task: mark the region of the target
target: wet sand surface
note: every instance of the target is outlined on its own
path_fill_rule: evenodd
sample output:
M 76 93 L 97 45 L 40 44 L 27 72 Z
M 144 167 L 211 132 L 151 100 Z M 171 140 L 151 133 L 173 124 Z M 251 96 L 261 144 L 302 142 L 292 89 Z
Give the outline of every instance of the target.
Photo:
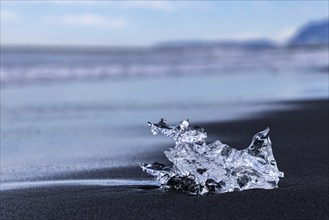
M 279 182 L 279 188 L 272 190 L 253 190 L 205 196 L 193 196 L 178 192 L 164 192 L 153 186 L 85 186 L 73 185 L 50 187 L 42 187 L 1 191 L 1 219 L 225 219 L 283 219 L 329 219 L 329 213 L 329 178 L 328 165 L 329 157 L 328 132 L 328 100 L 294 102 L 301 108 L 266 113 L 257 118 L 252 118 L 236 121 L 205 124 L 200 125 L 206 129 L 210 140 L 218 139 L 231 146 L 240 148 L 248 146 L 253 134 L 269 126 L 271 129 L 270 134 L 273 145 L 273 150 L 279 169 L 285 173 L 285 177 Z M 150 179 L 148 175 L 142 172 L 140 168 L 136 167 L 97 170 L 68 174 L 45 178 L 54 180 L 73 179 Z M 166 162 L 163 152 L 159 150 L 145 156 L 145 162 Z

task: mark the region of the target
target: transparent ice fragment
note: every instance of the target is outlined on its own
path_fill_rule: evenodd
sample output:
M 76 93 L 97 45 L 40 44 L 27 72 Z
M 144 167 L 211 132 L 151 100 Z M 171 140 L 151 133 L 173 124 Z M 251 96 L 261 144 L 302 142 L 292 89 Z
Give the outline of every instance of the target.
M 172 167 L 166 166 L 157 162 L 152 164 L 144 163 L 140 163 L 141 168 L 161 183 L 163 189 L 183 191 L 195 195 L 202 195 L 210 193 L 221 193 L 251 189 L 272 189 L 278 187 L 279 178 L 284 176 L 283 172 L 279 171 L 272 152 L 271 143 L 269 136 L 269 128 L 255 134 L 249 147 L 242 150 L 237 150 L 226 145 L 217 140 L 207 145 L 204 139 L 208 136 L 203 128 L 196 127 L 193 129 L 189 128 L 189 120 L 184 120 L 174 127 L 167 124 L 165 119 L 161 119 L 157 124 L 148 123 L 154 135 L 160 133 L 172 138 L 175 142 L 175 147 L 164 152 L 167 158 L 173 163 Z

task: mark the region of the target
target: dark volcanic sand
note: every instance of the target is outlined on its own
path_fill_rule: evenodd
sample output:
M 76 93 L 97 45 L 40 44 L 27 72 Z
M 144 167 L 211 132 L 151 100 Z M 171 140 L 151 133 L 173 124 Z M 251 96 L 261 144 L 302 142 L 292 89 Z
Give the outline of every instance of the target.
M 242 219 L 275 219 L 279 218 L 298 219 L 329 219 L 329 204 L 328 139 L 328 100 L 314 101 L 298 102 L 302 108 L 292 110 L 272 112 L 259 117 L 235 122 L 215 123 L 204 125 L 211 139 L 217 138 L 231 146 L 248 146 L 253 134 L 268 126 L 272 129 L 270 133 L 273 144 L 273 150 L 279 169 L 285 173 L 285 178 L 281 179 L 278 189 L 270 190 L 253 190 L 198 197 L 176 192 L 163 192 L 151 187 L 122 187 L 76 186 L 39 188 L 21 190 L 1 191 L 1 219 L 221 219 L 225 218 Z M 85 172 L 77 173 L 61 178 L 143 178 L 148 177 L 137 167 L 132 169 L 128 168 Z M 158 152 L 149 162 L 158 159 L 163 160 L 163 152 Z

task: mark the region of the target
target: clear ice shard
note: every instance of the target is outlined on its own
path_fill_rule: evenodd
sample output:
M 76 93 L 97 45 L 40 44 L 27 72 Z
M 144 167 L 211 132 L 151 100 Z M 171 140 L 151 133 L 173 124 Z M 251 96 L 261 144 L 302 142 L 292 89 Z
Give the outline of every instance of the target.
M 195 195 L 202 195 L 212 193 L 221 193 L 251 189 L 272 189 L 278 187 L 279 178 L 284 176 L 283 172 L 279 171 L 274 157 L 272 152 L 271 143 L 269 136 L 269 128 L 255 134 L 249 147 L 242 150 L 238 150 L 230 147 L 217 140 L 209 144 L 204 141 L 207 135 L 203 128 L 197 127 L 193 129 L 189 128 L 189 120 L 184 120 L 174 127 L 167 124 L 165 119 L 161 119 L 157 124 L 148 123 L 154 136 L 160 133 L 172 138 L 175 142 L 175 147 L 164 152 L 167 158 L 173 163 L 172 168 L 156 162 L 152 164 L 144 163 L 140 163 L 141 168 L 147 173 L 153 176 L 160 182 L 162 189 L 183 191 Z

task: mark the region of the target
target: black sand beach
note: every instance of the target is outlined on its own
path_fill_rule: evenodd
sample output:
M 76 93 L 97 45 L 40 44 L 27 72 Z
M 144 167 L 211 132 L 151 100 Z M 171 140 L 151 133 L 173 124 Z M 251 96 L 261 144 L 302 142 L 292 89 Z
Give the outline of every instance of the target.
M 257 118 L 221 123 L 202 124 L 208 132 L 210 139 L 218 139 L 232 146 L 247 146 L 253 134 L 268 126 L 271 128 L 270 136 L 273 143 L 273 150 L 279 169 L 285 173 L 285 177 L 280 181 L 278 189 L 270 190 L 255 190 L 197 197 L 177 192 L 163 192 L 151 186 L 139 187 L 70 186 L 62 187 L 48 187 L 5 191 L 1 191 L 1 219 L 284 219 L 329 219 L 329 208 L 328 135 L 328 100 L 294 102 L 299 108 L 266 113 Z M 146 179 L 150 177 L 142 172 L 140 168 L 136 166 L 136 168 L 128 168 L 83 172 L 59 177 L 55 179 L 121 178 L 132 179 Z M 148 155 L 144 162 L 164 161 L 163 151 Z

